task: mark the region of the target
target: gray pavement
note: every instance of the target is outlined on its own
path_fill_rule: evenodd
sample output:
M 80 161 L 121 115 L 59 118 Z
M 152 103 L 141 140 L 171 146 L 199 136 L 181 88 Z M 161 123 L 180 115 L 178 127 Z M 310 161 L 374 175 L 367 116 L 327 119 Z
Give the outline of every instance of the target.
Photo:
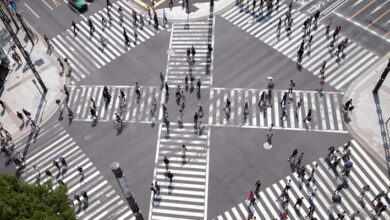
M 349 177 L 342 177 L 341 171 L 344 161 L 333 171 L 324 159 L 329 145 L 340 147 L 351 138 L 346 129 L 359 124 L 353 114 L 350 118 L 341 112 L 342 98 L 351 82 L 365 83 L 355 79 L 368 73 L 380 58 L 381 49 L 360 43 L 360 37 L 351 40 L 340 59 L 326 48 L 331 38 L 325 36 L 322 22 L 310 31 L 314 38 L 311 49 L 306 49 L 301 66 L 296 63 L 296 51 L 302 39 L 301 24 L 307 16 L 294 7 L 293 14 L 294 24 L 291 36 L 287 37 L 284 28 L 278 37 L 275 32 L 278 18 L 283 17 L 288 5 L 282 4 L 267 15 L 256 10 L 256 16 L 250 11 L 251 7 L 237 5 L 230 8 L 227 4 L 213 7 L 215 18 L 166 25 L 156 30 L 148 23 L 147 13 L 144 13 L 145 25 L 137 28 L 138 39 L 136 43 L 131 14 L 126 14 L 126 30 L 132 42 L 128 48 L 124 46 L 122 28 L 116 11 L 112 14 L 114 18 L 112 26 L 101 29 L 99 13 L 88 14 L 95 24 L 96 30 L 93 38 L 89 39 L 88 27 L 84 21 L 78 22 L 79 32 L 75 37 L 71 28 L 61 30 L 51 39 L 61 58 L 69 57 L 72 69 L 70 96 L 64 101 L 74 113 L 72 121 L 67 116 L 66 111 L 55 113 L 37 138 L 29 137 L 16 142 L 16 150 L 25 152 L 26 158 L 21 177 L 32 185 L 38 175 L 31 165 L 36 164 L 43 169 L 48 168 L 57 173 L 51 162 L 62 154 L 68 159 L 69 169 L 55 178 L 64 179 L 72 194 L 86 188 L 91 196 L 88 206 L 84 205 L 81 211 L 76 207 L 80 219 L 132 218 L 132 214 L 109 167 L 114 160 L 120 163 L 145 219 L 161 218 L 166 219 L 245 219 L 248 212 L 246 196 L 258 178 L 262 181 L 261 200 L 249 209 L 258 219 L 276 217 L 283 212 L 276 200 L 289 177 L 293 179 L 293 188 L 290 195 L 289 218 L 300 219 L 309 208 L 309 200 L 305 199 L 301 217 L 292 208 L 296 198 L 301 195 L 307 198 L 312 190 L 318 188 L 318 195 L 314 202 L 318 208 L 315 214 L 319 219 L 328 217 L 327 210 L 333 191 L 342 180 L 346 181 L 349 187 L 341 192 L 344 201 L 334 209 L 334 214 L 346 210 L 349 214 L 359 208 L 363 218 L 370 216 L 368 209 L 360 209 L 357 197 L 363 184 L 370 184 L 373 188 L 367 197 L 372 200 L 378 191 L 387 188 L 388 178 L 381 164 L 377 163 L 375 152 L 354 141 L 352 147 L 352 160 L 354 167 Z M 306 153 L 302 164 L 308 176 L 315 162 L 320 164 L 315 177 L 316 183 L 299 191 L 299 179 L 286 160 L 294 147 Z M 276 85 L 273 94 L 264 110 L 257 105 L 261 94 L 267 87 L 266 76 L 272 76 Z M 279 103 L 292 78 L 296 83 L 292 96 L 286 100 L 287 120 L 281 120 L 282 107 Z M 140 6 L 124 1 L 111 1 L 116 9 L 120 4 L 126 12 L 145 12 Z M 184 80 L 189 73 L 202 80 L 201 93 L 190 85 L 186 88 Z M 194 124 L 193 118 L 199 104 L 203 107 L 205 128 L 199 129 Z M 325 72 L 326 84 L 322 92 L 318 92 L 320 69 L 323 60 L 328 61 Z M 197 51 L 191 71 L 186 56 L 186 49 L 194 44 Z M 115 112 L 119 112 L 127 122 L 123 129 L 116 129 L 113 120 Z M 194 19 L 210 15 L 210 6 L 205 4 L 193 13 Z M 89 97 L 95 98 L 99 120 L 91 120 L 89 109 L 92 104 Z M 153 198 L 149 183 L 158 180 L 162 193 Z M 174 174 L 173 183 L 169 182 L 163 160 L 164 155 L 170 159 L 169 170 Z M 105 105 L 102 95 L 103 85 L 108 86 L 113 99 Z M 169 86 L 169 97 L 160 83 L 158 72 L 162 71 Z M 170 124 L 169 135 L 163 119 L 162 104 L 166 105 Z M 86 178 L 81 182 L 76 169 L 79 164 L 85 167 Z M 99 32 L 109 39 L 108 46 L 101 51 Z M 185 95 L 185 105 L 182 99 L 174 99 L 178 84 Z M 99 1 L 95 12 L 106 13 L 105 2 Z M 273 123 L 273 141 L 267 142 L 266 132 Z M 373 109 L 355 108 L 357 114 L 369 115 Z M 232 101 L 230 114 L 223 110 L 227 97 Z M 140 83 L 141 99 L 135 97 L 135 81 Z M 127 95 L 124 106 L 118 97 L 121 88 Z M 178 109 L 183 109 L 183 124 L 178 123 Z M 309 123 L 303 119 L 312 108 L 312 119 Z M 214 51 L 209 55 L 206 47 L 210 42 Z M 299 97 L 303 100 L 302 106 L 295 111 Z M 343 31 L 337 42 L 348 37 Z M 244 105 L 248 101 L 248 114 L 244 114 Z M 315 1 L 301 9 L 307 10 L 314 5 Z M 182 143 L 188 148 L 184 157 Z M 153 96 L 158 104 L 153 107 Z M 326 7 L 332 8 L 334 3 L 329 3 Z M 355 95 L 348 90 L 346 96 Z M 385 218 L 390 215 L 386 210 Z M 42 175 L 44 181 L 49 179 Z

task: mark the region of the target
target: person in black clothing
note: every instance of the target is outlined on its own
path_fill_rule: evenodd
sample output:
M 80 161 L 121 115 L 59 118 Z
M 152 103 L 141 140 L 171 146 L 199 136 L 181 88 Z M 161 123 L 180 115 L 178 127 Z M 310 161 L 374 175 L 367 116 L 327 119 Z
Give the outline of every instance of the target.
M 167 175 L 170 180 L 171 184 L 172 183 L 173 175 L 169 170 Z
M 299 149 L 295 148 L 292 153 L 288 159 L 288 161 L 292 161 L 291 160 L 293 157 L 293 162 L 295 162 L 295 158 L 298 152 L 298 150 Z
M 201 82 L 199 78 L 198 77 L 197 86 L 198 91 L 200 91 L 201 86 Z
M 76 25 L 76 24 L 72 19 L 72 23 L 74 35 L 77 35 L 77 33 L 79 30 L 79 29 Z
M 165 155 L 163 162 L 164 160 L 164 162 L 166 169 L 167 171 L 169 167 L 169 161 L 167 157 Z
M 258 195 L 261 185 L 261 184 L 260 180 L 257 180 L 255 184 L 256 188 L 255 189 L 255 194 Z

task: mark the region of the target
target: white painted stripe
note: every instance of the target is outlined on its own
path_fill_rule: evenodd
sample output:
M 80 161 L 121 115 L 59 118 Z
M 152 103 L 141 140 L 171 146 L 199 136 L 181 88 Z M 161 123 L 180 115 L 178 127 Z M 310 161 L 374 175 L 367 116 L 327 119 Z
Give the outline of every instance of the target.
M 312 123 L 316 124 L 314 125 L 315 129 L 318 129 L 319 127 L 318 117 L 317 113 L 318 114 L 316 110 L 316 103 L 315 94 L 310 93 L 312 94 L 310 94 L 311 99 L 311 103 L 312 117 Z M 321 129 L 325 128 L 322 125 Z M 307 115 L 307 112 L 306 113 Z
M 324 94 L 326 98 L 327 105 L 328 115 L 330 127 L 331 130 L 334 130 L 335 129 L 333 116 L 332 107 L 331 103 L 330 94 Z
M 256 99 L 256 91 L 252 91 L 252 113 L 251 111 L 252 118 L 251 116 L 252 120 L 252 126 L 257 126 L 257 114 L 258 112 L 256 108 L 257 105 L 256 102 L 257 104 Z
M 221 90 L 217 90 L 217 94 L 216 95 L 217 99 L 216 106 L 216 124 L 220 124 L 220 101 L 221 103 L 220 96 Z
M 279 113 L 278 108 L 279 110 L 278 92 L 274 91 L 273 90 L 273 95 L 274 99 L 273 97 L 274 102 L 273 106 L 274 112 L 274 124 L 276 127 L 280 127 L 279 120 Z
M 191 216 L 198 217 L 203 217 L 203 213 L 195 212 L 191 211 L 193 212 L 186 211 L 172 210 L 156 208 L 154 207 L 152 212 L 154 213 L 154 212 L 166 214 L 177 215 Z
M 234 208 L 233 206 L 232 211 L 235 217 L 235 219 L 239 220 L 243 220 L 242 219 L 237 210 L 235 206 Z
M 325 98 L 324 100 L 323 95 L 317 94 L 317 98 L 319 103 L 320 113 L 321 122 L 322 126 L 322 129 L 327 129 L 326 117 L 324 109 L 324 104 Z

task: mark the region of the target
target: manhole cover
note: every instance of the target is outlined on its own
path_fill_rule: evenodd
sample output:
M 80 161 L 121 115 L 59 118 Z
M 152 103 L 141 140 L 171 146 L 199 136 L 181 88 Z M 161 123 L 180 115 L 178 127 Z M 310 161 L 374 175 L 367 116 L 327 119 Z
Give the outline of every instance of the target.
M 271 149 L 272 149 L 272 144 L 269 144 L 269 142 L 265 142 L 263 145 L 264 149 L 268 150 Z
M 168 49 L 167 52 L 168 55 L 174 55 L 175 53 L 174 49 Z

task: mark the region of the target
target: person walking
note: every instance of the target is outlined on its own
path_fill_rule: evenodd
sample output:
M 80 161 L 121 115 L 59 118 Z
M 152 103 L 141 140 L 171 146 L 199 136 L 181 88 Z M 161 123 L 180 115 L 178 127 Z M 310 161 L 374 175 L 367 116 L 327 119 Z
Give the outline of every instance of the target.
M 314 15 L 314 19 L 313 23 L 316 27 L 317 26 L 317 22 L 320 15 L 320 11 L 318 9 Z
M 290 80 L 288 92 L 290 94 L 292 94 L 293 90 L 293 89 L 295 86 L 295 82 L 292 80 Z
M 299 198 L 298 198 L 294 206 L 294 208 L 295 210 L 298 205 L 300 209 L 301 208 L 303 200 L 303 197 Z
M 179 123 L 182 124 L 183 122 L 183 114 L 182 109 L 179 109 L 178 117 L 179 119 Z
M 126 46 L 130 45 L 130 41 L 126 31 L 124 27 L 123 29 L 123 33 L 125 41 L 125 46 Z
M 292 159 L 293 159 L 293 163 L 295 163 L 295 159 L 298 152 L 298 150 L 296 147 L 292 152 L 292 153 L 288 159 L 289 163 L 291 160 Z
M 66 167 L 67 169 L 68 165 L 64 157 L 60 156 L 59 159 L 60 163 L 65 167 Z
M 308 216 L 311 220 L 314 213 L 315 209 L 315 205 L 313 204 L 311 204 L 309 208 L 309 211 Z
M 50 171 L 50 170 L 47 169 L 45 172 L 46 176 L 51 177 L 53 180 L 54 178 L 54 177 Z
M 198 78 L 197 83 L 197 89 L 199 93 L 201 88 L 201 83 L 200 78 Z
M 309 50 L 310 51 L 311 50 L 311 46 L 313 38 L 313 35 L 310 35 L 309 40 L 308 38 L 307 43 L 305 49 Z
M 165 82 L 165 87 L 166 95 L 169 96 L 169 87 L 167 82 Z
M 298 160 L 299 161 L 295 164 L 295 168 L 299 169 L 303 158 L 304 156 L 304 152 L 302 152 L 299 157 Z
M 157 195 L 160 195 L 160 188 L 161 190 L 160 184 L 159 186 L 156 180 L 154 185 L 156 189 Z
M 92 118 L 98 119 L 96 118 L 98 118 L 97 115 L 96 110 L 94 108 L 90 107 L 90 111 Z
M 277 34 L 280 35 L 282 21 L 280 17 L 279 20 L 276 31 Z
M 157 193 L 156 187 L 155 189 L 154 185 L 152 181 L 151 186 L 150 188 L 153 193 L 153 197 L 155 197 Z
M 168 170 L 167 176 L 169 179 L 171 184 L 173 181 L 173 174 L 169 171 Z
M 79 202 L 80 203 L 81 203 L 80 196 L 76 194 L 74 194 L 73 198 Z
M 91 19 L 88 19 L 88 25 L 90 29 L 90 35 L 92 36 L 95 30 L 95 28 Z
M 123 15 L 122 7 L 120 5 L 118 9 L 119 19 L 121 24 L 124 22 Z
M 191 49 L 192 59 L 195 59 L 195 55 L 196 53 L 195 48 L 192 44 Z
M 56 168 L 57 166 L 58 171 L 62 170 L 61 169 L 61 168 L 57 161 L 53 160 L 53 164 Z
M 386 195 L 385 191 L 382 191 L 378 193 L 372 201 L 371 203 L 375 202 L 374 201 L 379 199 L 385 196 Z
M 285 92 L 280 103 L 281 106 L 285 106 L 287 98 L 287 94 L 289 93 Z
M 162 72 L 160 72 L 160 75 L 161 85 L 165 84 L 164 83 L 165 78 Z
M 86 191 L 84 190 L 82 191 L 80 192 L 82 193 L 80 193 L 87 202 L 88 200 L 88 195 Z
M 311 120 L 311 109 L 309 109 L 307 115 L 306 116 L 303 120 L 303 122 L 307 123 L 305 122 L 308 121 L 310 122 Z
M 79 29 L 76 25 L 76 24 L 72 19 L 72 23 L 73 31 L 74 35 L 77 35 L 77 33 L 79 30 Z
M 18 111 L 16 111 L 17 117 L 21 120 L 23 121 L 21 122 L 24 122 L 24 118 L 23 114 Z
M 338 185 L 334 192 L 333 191 L 333 195 L 340 192 L 344 187 L 344 183 L 340 183 L 342 184 L 338 184 Z
M 80 166 L 78 166 L 77 170 L 82 177 L 84 178 L 84 172 L 82 167 Z
M 194 124 L 197 124 L 199 116 L 197 111 L 196 113 L 195 111 L 194 118 Z
M 183 153 L 183 157 L 186 157 L 186 151 L 187 149 L 185 144 L 182 144 Z
M 298 112 L 298 109 L 300 109 L 302 105 L 303 100 L 301 97 L 297 103 L 295 111 Z
M 36 167 L 38 166 L 34 164 L 33 167 L 33 169 L 37 171 L 40 176 L 41 174 L 41 173 L 38 167 Z
M 165 165 L 166 170 L 170 169 L 169 168 L 169 161 L 167 157 L 165 156 L 163 160 Z
M 170 126 L 170 121 L 169 120 L 165 120 L 166 131 L 167 135 L 170 134 L 169 128 Z
M 284 105 L 282 108 L 282 112 L 281 121 L 284 121 L 285 118 L 287 121 L 288 116 L 287 118 L 287 113 L 286 108 Z
M 6 108 L 5 103 L 1 100 L 0 99 L 0 104 L 5 111 Z
M 141 97 L 140 88 L 138 82 L 136 82 L 135 89 L 135 91 L 138 99 L 139 98 Z
M 226 107 L 228 109 L 228 113 L 230 113 L 231 109 L 230 104 L 231 106 L 231 103 L 229 99 L 227 97 L 226 101 L 225 106 L 223 109 L 226 113 Z
M 22 111 L 27 118 L 30 119 L 31 119 L 31 113 L 26 110 L 27 109 L 22 109 Z
M 185 95 L 183 91 L 181 91 L 181 95 L 179 96 L 181 96 L 182 104 L 182 108 L 184 108 L 185 104 Z
M 260 180 L 257 180 L 255 184 L 255 193 L 258 198 L 259 191 L 261 186 L 261 184 Z
M 355 212 L 350 215 L 350 219 L 352 220 L 356 220 L 354 219 L 357 218 L 360 214 L 359 210 L 356 210 Z

